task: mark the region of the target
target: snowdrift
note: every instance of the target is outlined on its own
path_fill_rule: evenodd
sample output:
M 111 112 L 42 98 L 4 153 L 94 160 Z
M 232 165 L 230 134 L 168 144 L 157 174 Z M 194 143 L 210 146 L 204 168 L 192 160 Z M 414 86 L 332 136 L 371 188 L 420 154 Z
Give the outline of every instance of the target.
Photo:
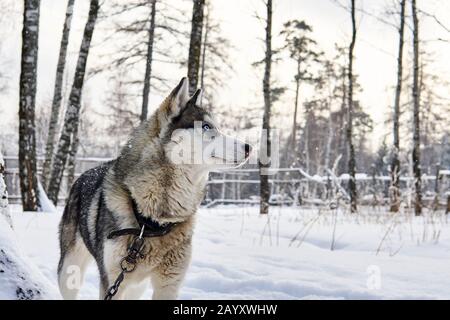
M 4 217 L 0 214 L 0 299 L 28 300 L 37 299 L 54 299 L 58 298 L 57 288 L 46 278 L 45 278 L 33 263 L 27 259 L 25 255 L 17 244 L 17 239 L 15 234 Z

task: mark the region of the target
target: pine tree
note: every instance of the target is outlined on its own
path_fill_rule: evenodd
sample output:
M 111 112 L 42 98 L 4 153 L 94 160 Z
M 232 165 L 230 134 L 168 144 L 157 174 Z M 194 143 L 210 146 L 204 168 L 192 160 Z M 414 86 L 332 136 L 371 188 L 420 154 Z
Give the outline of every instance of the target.
M 294 110 L 292 132 L 286 150 L 286 158 L 295 153 L 296 142 L 297 120 L 298 109 L 300 90 L 300 85 L 304 82 L 313 83 L 319 80 L 313 76 L 310 71 L 314 62 L 319 62 L 319 58 L 321 54 L 315 47 L 317 43 L 309 36 L 313 28 L 304 21 L 292 20 L 285 23 L 283 31 L 281 33 L 285 39 L 285 48 L 288 49 L 290 58 L 296 63 L 296 72 L 294 76 L 295 88 Z M 291 165 L 291 159 L 286 159 L 288 164 Z

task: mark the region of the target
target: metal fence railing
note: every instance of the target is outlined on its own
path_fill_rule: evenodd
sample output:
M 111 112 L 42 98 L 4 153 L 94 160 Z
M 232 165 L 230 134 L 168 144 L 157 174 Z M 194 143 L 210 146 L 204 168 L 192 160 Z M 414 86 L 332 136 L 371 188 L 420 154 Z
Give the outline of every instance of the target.
M 271 188 L 270 204 L 275 205 L 319 205 L 329 202 L 338 197 L 344 201 L 348 199 L 347 184 L 349 177 L 346 173 L 336 177 L 330 170 L 324 175 L 310 175 L 301 168 L 281 168 L 270 171 L 269 181 Z M 210 207 L 220 204 L 246 204 L 251 205 L 259 203 L 259 170 L 255 167 L 251 168 L 247 167 L 233 170 L 210 172 L 205 198 L 202 205 Z M 371 204 L 383 205 L 388 203 L 390 188 L 390 177 L 357 173 L 356 180 L 360 204 Z M 450 192 L 450 170 L 440 170 L 437 182 L 436 176 L 428 175 L 422 175 L 422 187 L 424 202 L 437 201 L 445 203 Z M 20 203 L 20 190 L 18 170 L 18 157 L 5 156 L 5 178 L 11 203 Z M 110 158 L 77 158 L 75 179 L 83 172 L 104 162 L 111 160 Z M 403 175 L 400 179 L 400 189 L 405 201 L 412 201 L 412 194 L 414 186 L 414 178 Z M 67 177 L 66 173 L 63 178 L 59 200 L 62 205 L 68 195 Z M 41 174 L 41 168 L 44 158 L 38 158 L 38 174 Z

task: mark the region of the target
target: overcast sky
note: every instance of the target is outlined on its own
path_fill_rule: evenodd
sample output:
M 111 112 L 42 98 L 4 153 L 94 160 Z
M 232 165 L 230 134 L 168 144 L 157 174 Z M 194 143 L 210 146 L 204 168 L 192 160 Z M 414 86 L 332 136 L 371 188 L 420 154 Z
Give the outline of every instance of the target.
M 213 0 L 213 16 L 222 22 L 223 35 L 231 41 L 233 47 L 230 54 L 236 72 L 228 79 L 228 85 L 222 90 L 218 100 L 221 106 L 241 108 L 262 106 L 261 89 L 262 71 L 254 68 L 250 65 L 263 57 L 263 44 L 260 39 L 264 38 L 264 27 L 253 15 L 257 11 L 264 16 L 264 10 L 260 0 Z M 363 91 L 359 96 L 363 106 L 374 119 L 376 126 L 372 141 L 374 146 L 380 142 L 381 134 L 387 129 L 383 127 L 383 121 L 392 103 L 396 72 L 397 31 L 367 14 L 358 13 L 358 33 L 355 51 L 355 72 L 359 74 Z M 291 19 L 304 20 L 313 26 L 313 36 L 324 51 L 331 56 L 335 43 L 348 46 L 350 27 L 349 14 L 333 0 L 274 0 L 273 34 L 277 36 L 283 23 Z M 58 51 L 66 5 L 66 0 L 41 0 L 41 14 L 37 104 L 41 105 L 51 100 Z M 8 0 L 15 4 L 14 11 L 3 21 L 0 60 L 1 69 L 8 77 L 9 89 L 6 93 L 0 94 L 0 124 L 11 123 L 17 121 L 21 34 L 21 7 L 18 1 Z M 90 0 L 76 0 L 75 14 L 69 48 L 69 70 L 73 71 Z M 449 81 L 450 67 L 448 60 L 450 53 L 450 42 L 429 41 L 425 44 L 429 50 L 435 52 L 435 60 L 432 68 Z M 450 28 L 450 1 L 442 0 L 418 0 L 418 5 L 424 10 L 435 15 Z M 105 78 L 88 80 L 86 89 L 96 108 L 100 110 L 108 84 Z M 450 40 L 450 34 L 440 27 L 430 18 L 423 18 L 421 25 L 421 38 L 428 40 L 442 38 Z M 379 16 L 393 0 L 357 0 L 358 7 L 369 13 Z M 291 64 L 286 61 L 274 66 L 274 76 L 278 83 L 288 85 L 292 82 L 294 71 Z M 289 91 L 277 106 L 279 112 L 291 112 L 293 94 Z M 184 74 L 178 67 L 166 70 L 175 85 Z M 89 67 L 98 63 L 100 48 L 94 47 L 89 58 Z M 157 106 L 162 97 L 158 95 L 151 95 L 150 102 L 152 108 Z M 407 30 L 406 54 L 410 53 L 410 29 Z M 181 1 L 183 6 L 192 7 L 189 0 L 168 0 L 175 3 Z M 94 43 L 102 36 L 102 30 L 98 29 L 94 35 Z M 275 46 L 282 43 L 275 36 Z M 283 124 L 274 123 L 277 128 Z M 348 1 L 340 0 L 344 4 Z

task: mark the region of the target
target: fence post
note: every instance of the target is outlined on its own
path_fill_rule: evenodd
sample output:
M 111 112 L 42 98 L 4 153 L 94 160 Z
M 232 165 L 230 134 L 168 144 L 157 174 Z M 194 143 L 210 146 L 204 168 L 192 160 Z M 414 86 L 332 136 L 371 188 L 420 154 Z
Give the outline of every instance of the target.
M 329 200 L 331 196 L 331 181 L 329 172 L 327 172 L 327 176 L 326 191 L 326 200 Z
M 373 163 L 371 166 L 372 170 L 372 185 L 373 201 L 372 206 L 374 207 L 378 204 L 376 192 L 376 167 Z
M 223 179 L 222 185 L 221 200 L 224 200 L 226 197 L 226 190 L 225 186 L 226 182 L 225 183 L 226 177 L 226 173 L 223 173 L 222 176 L 222 181 Z
M 448 215 L 450 211 L 450 195 L 448 195 L 447 198 L 447 202 L 446 215 Z
M 241 182 L 242 176 L 240 175 L 238 175 L 237 190 L 237 194 L 238 200 L 241 200 Z
M 433 211 L 438 210 L 439 204 L 439 185 L 440 167 L 440 163 L 438 163 L 437 162 L 436 167 L 435 185 L 434 187 L 435 195 L 433 203 Z

